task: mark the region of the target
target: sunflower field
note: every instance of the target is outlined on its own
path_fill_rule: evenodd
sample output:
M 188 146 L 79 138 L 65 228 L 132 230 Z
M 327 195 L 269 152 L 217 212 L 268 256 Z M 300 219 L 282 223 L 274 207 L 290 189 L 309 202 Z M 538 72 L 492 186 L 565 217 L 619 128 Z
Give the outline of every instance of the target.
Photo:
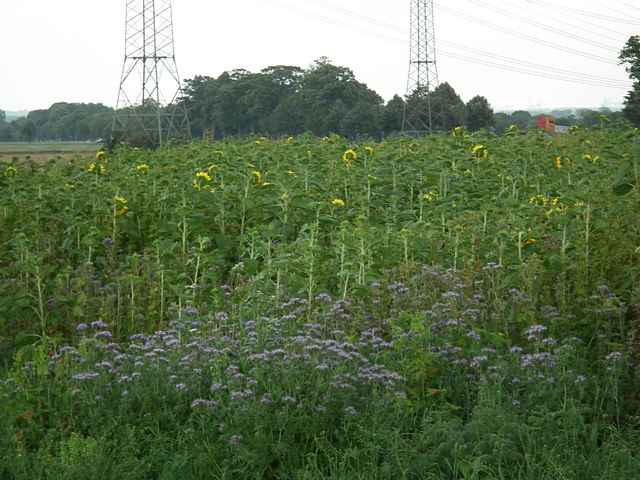
M 47 162 L 11 160 L 0 167 L 0 479 L 171 479 L 175 478 L 336 479 L 637 479 L 640 463 L 640 133 L 635 129 L 605 127 L 554 136 L 511 128 L 504 137 L 455 129 L 451 134 L 355 143 L 341 137 L 250 138 L 169 146 L 153 151 L 122 147 L 113 152 Z

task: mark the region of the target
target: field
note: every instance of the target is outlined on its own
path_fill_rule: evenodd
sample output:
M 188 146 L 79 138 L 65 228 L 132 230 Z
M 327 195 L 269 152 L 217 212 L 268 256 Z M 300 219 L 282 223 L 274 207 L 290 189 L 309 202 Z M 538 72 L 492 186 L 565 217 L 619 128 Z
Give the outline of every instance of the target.
M 0 142 L 0 162 L 7 161 L 36 161 L 40 162 L 44 161 L 53 160 L 67 159 L 77 155 L 84 155 L 95 153 L 97 146 L 94 142 L 35 142 L 31 143 L 21 142 Z
M 255 138 L 175 146 L 154 151 L 127 148 L 62 162 L 26 162 L 0 158 L 0 356 L 4 369 L 0 383 L 0 479 L 104 479 L 245 478 L 266 479 L 633 479 L 640 470 L 640 214 L 640 138 L 634 129 L 577 129 L 557 138 L 513 128 L 503 137 L 457 129 L 449 135 L 354 144 L 341 137 Z

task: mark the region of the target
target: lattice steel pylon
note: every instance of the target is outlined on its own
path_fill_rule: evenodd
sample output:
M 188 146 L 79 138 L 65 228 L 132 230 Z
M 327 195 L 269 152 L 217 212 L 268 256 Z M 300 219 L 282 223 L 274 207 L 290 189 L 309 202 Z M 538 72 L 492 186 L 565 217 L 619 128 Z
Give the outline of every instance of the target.
M 430 94 L 438 84 L 438 72 L 436 60 L 436 42 L 434 12 L 434 0 L 410 0 L 410 62 L 407 86 L 407 95 L 403 119 L 402 132 L 423 132 L 433 131 L 434 121 Z
M 182 89 L 176 61 L 175 51 L 172 4 L 171 0 L 126 0 L 125 54 L 112 132 L 112 140 L 128 140 L 149 145 L 161 145 L 169 139 L 178 139 L 185 140 L 190 138 L 190 128 L 187 110 L 180 100 Z

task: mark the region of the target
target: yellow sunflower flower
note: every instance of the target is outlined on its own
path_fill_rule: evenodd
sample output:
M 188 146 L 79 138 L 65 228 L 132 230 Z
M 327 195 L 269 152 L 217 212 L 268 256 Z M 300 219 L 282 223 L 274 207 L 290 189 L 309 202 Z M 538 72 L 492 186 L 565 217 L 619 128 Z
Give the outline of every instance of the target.
M 423 194 L 423 196 L 422 197 L 425 202 L 430 203 L 434 202 L 438 197 L 438 193 L 433 191 L 429 191 L 428 193 Z
M 556 169 L 561 169 L 563 165 L 562 162 L 562 157 L 560 156 L 556 156 L 554 160 L 554 164 Z
M 201 179 L 206 182 L 210 182 L 212 179 L 208 172 L 204 171 L 202 171 L 196 173 L 196 179 Z
M 342 156 L 342 160 L 345 164 L 347 167 L 351 167 L 353 162 L 353 161 L 357 160 L 358 156 L 356 151 L 352 149 L 349 149 L 344 152 Z
M 345 201 L 339 198 L 334 198 L 331 202 L 331 204 L 335 206 L 335 207 L 342 208 L 346 206 L 346 205 Z
M 476 159 L 484 159 L 488 158 L 489 154 L 488 149 L 485 145 L 479 144 L 472 147 L 471 152 Z
M 10 178 L 8 177 L 13 177 L 17 174 L 17 170 L 16 168 L 12 166 L 8 166 L 4 171 L 3 173 L 5 177 Z
M 105 166 L 101 164 L 98 164 L 94 162 L 93 162 L 87 167 L 87 171 L 94 174 L 98 175 L 102 175 L 106 174 L 107 170 Z
M 115 206 L 115 212 L 118 217 L 126 215 L 129 211 L 129 209 L 127 205 L 128 203 L 127 199 L 121 196 L 115 196 L 113 200 L 114 200 Z

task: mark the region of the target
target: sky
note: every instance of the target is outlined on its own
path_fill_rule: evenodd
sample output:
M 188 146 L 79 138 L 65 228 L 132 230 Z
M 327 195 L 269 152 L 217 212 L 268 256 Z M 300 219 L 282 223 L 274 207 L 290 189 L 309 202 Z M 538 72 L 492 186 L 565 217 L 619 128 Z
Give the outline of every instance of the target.
M 497 111 L 523 108 L 615 106 L 621 104 L 630 84 L 624 68 L 616 64 L 619 51 L 631 35 L 640 34 L 640 4 L 633 0 L 435 0 L 435 20 L 439 80 L 449 82 L 466 101 L 478 94 L 485 96 Z M 235 0 L 231 1 L 173 0 L 173 10 L 177 61 L 182 79 L 200 75 L 217 76 L 236 67 L 254 71 L 276 64 L 310 66 L 314 60 L 324 55 L 337 64 L 350 67 L 359 79 L 387 99 L 406 92 L 409 61 L 409 0 Z M 45 108 L 57 101 L 115 104 L 124 54 L 125 0 L 1 0 L 0 5 L 0 30 L 3 40 L 0 52 L 0 108 L 12 111 Z

